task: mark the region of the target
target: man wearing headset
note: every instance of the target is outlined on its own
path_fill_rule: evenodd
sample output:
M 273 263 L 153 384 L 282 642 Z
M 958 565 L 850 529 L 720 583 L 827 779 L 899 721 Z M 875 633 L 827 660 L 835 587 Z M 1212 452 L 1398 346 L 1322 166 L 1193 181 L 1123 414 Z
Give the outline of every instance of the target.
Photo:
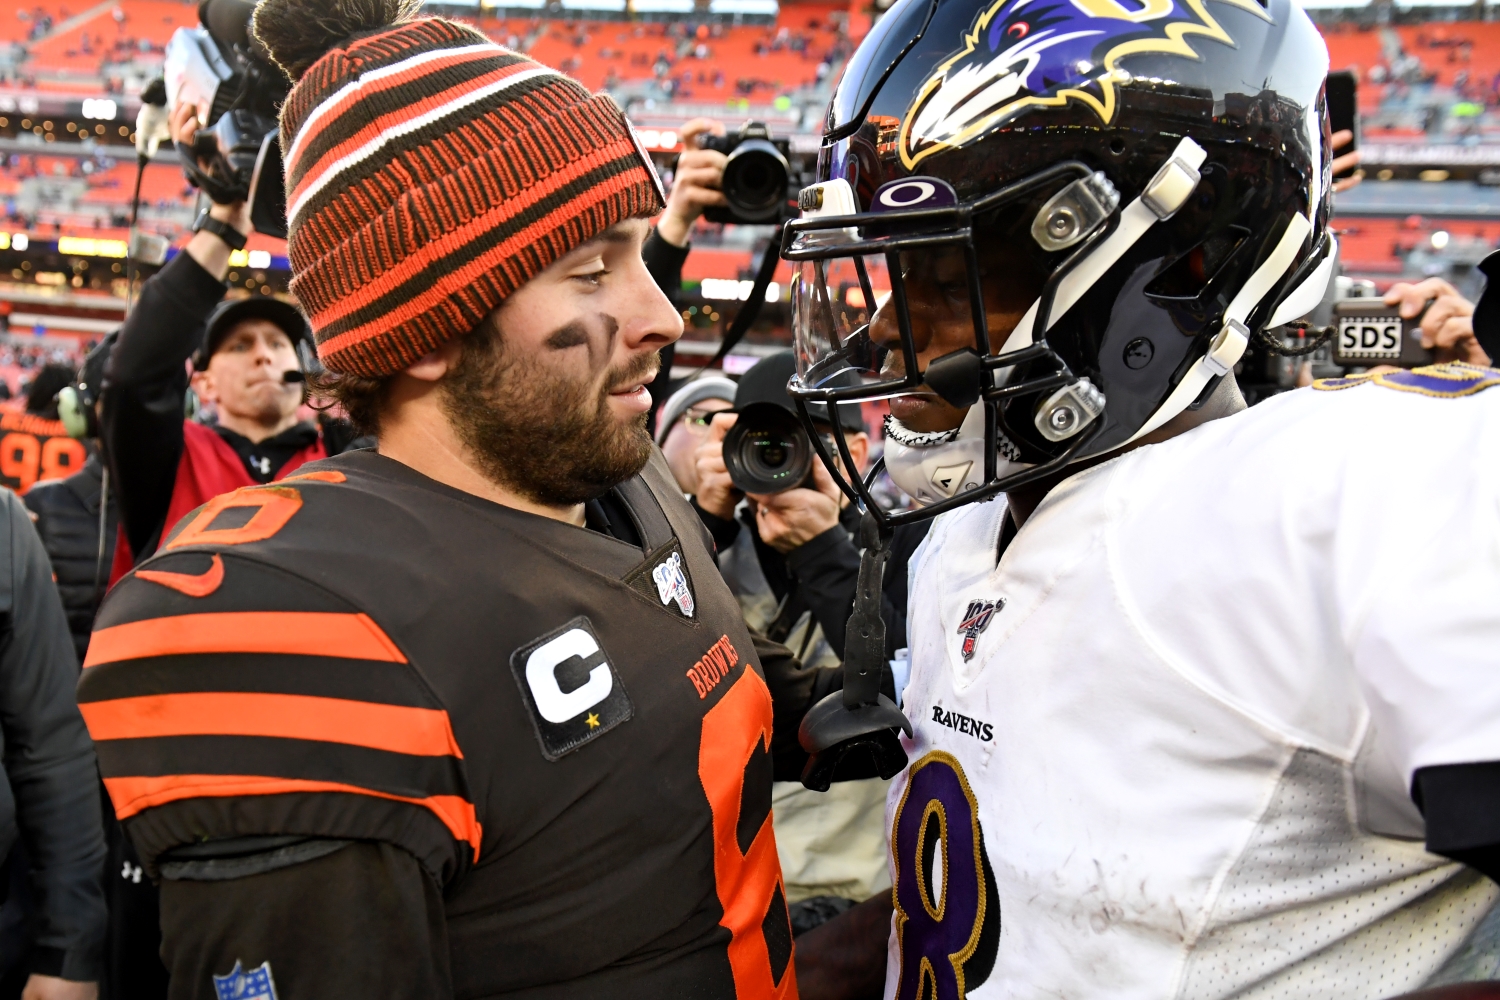
M 106 371 L 102 400 L 101 433 L 118 493 L 123 527 L 116 549 L 111 582 L 155 550 L 164 531 L 188 512 L 228 490 L 283 478 L 305 462 L 328 454 L 318 426 L 297 416 L 305 394 L 297 345 L 307 337 L 306 323 L 295 307 L 267 296 L 222 303 L 231 250 L 242 248 L 251 229 L 246 203 L 212 204 L 182 252 L 143 286 L 140 300 L 123 327 Z M 184 404 L 190 384 L 200 401 L 216 406 L 217 421 L 211 425 L 184 420 Z M 190 142 L 195 123 L 189 106 L 173 110 L 174 135 Z M 191 377 L 184 368 L 191 358 Z

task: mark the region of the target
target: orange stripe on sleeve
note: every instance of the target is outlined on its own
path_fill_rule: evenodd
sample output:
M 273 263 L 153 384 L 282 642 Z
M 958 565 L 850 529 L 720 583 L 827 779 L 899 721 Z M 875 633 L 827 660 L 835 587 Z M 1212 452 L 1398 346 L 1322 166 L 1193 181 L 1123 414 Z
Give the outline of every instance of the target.
M 97 630 L 92 635 L 84 667 L 151 656 L 205 653 L 256 653 L 324 656 L 406 663 L 406 658 L 376 623 L 365 614 L 310 612 L 227 612 L 183 615 L 144 620 Z
M 300 793 L 341 792 L 410 803 L 429 809 L 443 822 L 456 839 L 470 844 L 477 860 L 481 843 L 482 829 L 471 802 L 457 796 L 406 797 L 341 783 L 257 776 L 222 775 L 172 775 L 159 777 L 135 777 L 107 778 L 104 782 L 114 804 L 117 817 L 123 820 L 146 809 L 183 799 Z
M 190 692 L 133 697 L 81 703 L 79 707 L 94 741 L 185 736 L 242 736 L 284 738 L 340 743 L 417 756 L 462 756 L 446 711 L 316 696 L 249 692 Z

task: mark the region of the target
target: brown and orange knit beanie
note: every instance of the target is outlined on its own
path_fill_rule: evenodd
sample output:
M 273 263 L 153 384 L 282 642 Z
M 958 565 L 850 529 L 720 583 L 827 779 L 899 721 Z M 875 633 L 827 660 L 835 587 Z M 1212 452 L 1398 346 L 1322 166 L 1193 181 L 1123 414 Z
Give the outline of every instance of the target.
M 593 96 L 573 80 L 492 42 L 473 27 L 441 18 L 413 18 L 414 0 L 262 0 L 255 11 L 253 32 L 296 83 L 281 111 L 293 290 L 310 321 L 323 364 L 336 372 L 375 377 L 400 371 L 440 345 L 468 332 L 515 290 L 561 256 L 621 220 L 658 213 L 664 205 L 660 181 L 622 112 L 607 95 Z

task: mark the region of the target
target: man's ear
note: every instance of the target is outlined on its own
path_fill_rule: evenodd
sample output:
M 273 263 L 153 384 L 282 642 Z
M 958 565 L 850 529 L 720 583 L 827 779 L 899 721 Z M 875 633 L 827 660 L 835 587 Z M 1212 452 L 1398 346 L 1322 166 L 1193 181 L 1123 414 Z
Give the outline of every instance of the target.
M 870 443 L 868 434 L 862 431 L 853 433 L 846 432 L 846 439 L 851 454 L 860 473 L 863 474 L 866 469 L 868 462 Z
M 438 382 L 449 372 L 455 368 L 461 356 L 462 346 L 460 339 L 454 339 L 425 355 L 413 364 L 404 370 L 404 374 L 423 382 Z
M 213 387 L 213 379 L 211 373 L 207 371 L 194 371 L 190 378 L 190 386 L 202 402 L 218 402 Z

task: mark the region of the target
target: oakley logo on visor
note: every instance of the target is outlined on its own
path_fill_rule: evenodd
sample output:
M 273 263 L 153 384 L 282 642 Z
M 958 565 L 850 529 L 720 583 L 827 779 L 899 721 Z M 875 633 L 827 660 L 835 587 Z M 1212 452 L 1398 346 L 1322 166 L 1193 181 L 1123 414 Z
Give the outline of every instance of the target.
M 872 212 L 952 207 L 957 205 L 958 201 L 955 191 L 948 183 L 938 178 L 922 177 L 892 181 L 881 186 L 875 193 L 871 207 Z

